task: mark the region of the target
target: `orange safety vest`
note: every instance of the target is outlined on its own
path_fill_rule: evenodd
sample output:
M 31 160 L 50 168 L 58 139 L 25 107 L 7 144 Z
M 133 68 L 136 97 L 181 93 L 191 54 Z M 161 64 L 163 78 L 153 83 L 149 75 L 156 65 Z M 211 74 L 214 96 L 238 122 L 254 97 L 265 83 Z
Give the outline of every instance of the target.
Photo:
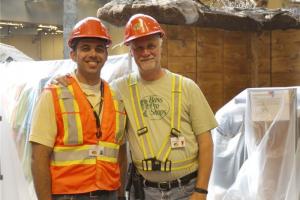
M 52 159 L 50 164 L 52 183 L 52 194 L 72 194 L 88 192 L 98 190 L 117 190 L 120 185 L 120 170 L 117 162 L 118 158 L 119 145 L 123 137 L 125 126 L 125 113 L 123 103 L 115 98 L 107 83 L 103 81 L 104 85 L 104 92 L 102 112 L 101 129 L 102 134 L 99 140 L 96 136 L 97 129 L 95 116 L 92 108 L 83 92 L 76 81 L 71 77 L 69 77 L 71 83 L 68 87 L 58 86 L 51 86 L 47 89 L 51 90 L 54 102 L 56 116 L 57 130 L 57 135 L 53 150 Z

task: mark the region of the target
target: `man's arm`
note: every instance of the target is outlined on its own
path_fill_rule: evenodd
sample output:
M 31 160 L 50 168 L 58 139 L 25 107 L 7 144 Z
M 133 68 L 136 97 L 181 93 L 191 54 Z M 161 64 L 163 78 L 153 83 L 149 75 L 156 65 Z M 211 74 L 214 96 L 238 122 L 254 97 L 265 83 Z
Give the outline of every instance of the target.
M 31 167 L 34 183 L 35 190 L 37 194 L 38 199 L 41 200 L 51 200 L 51 186 L 50 163 L 50 157 L 52 153 L 52 148 L 33 142 L 31 142 L 32 146 L 32 156 Z
M 198 164 L 199 162 L 198 170 L 198 174 L 197 181 L 195 187 L 207 190 L 210 176 L 213 162 L 213 143 L 210 131 L 208 131 L 197 135 L 197 140 L 199 148 L 198 153 L 199 151 L 198 158 Z M 206 200 L 206 194 L 195 192 L 194 192 L 190 199 L 191 200 Z
M 126 143 L 125 143 L 121 145 L 119 151 L 119 156 L 118 160 L 120 168 L 120 170 L 121 186 L 118 191 L 118 196 L 121 197 L 125 197 L 125 189 L 127 169 L 127 150 Z

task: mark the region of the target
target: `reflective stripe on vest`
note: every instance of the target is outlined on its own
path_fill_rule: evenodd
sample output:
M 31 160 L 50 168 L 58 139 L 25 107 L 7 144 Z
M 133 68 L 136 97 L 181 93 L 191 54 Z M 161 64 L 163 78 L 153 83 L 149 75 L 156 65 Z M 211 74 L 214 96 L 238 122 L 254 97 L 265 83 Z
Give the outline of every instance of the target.
M 119 145 L 112 143 L 100 141 L 97 145 L 89 145 L 77 146 L 65 147 L 67 146 L 61 147 L 54 147 L 52 157 L 51 165 L 56 166 L 67 166 L 73 164 L 96 164 L 96 159 L 99 160 L 106 161 L 114 163 L 117 163 L 119 147 Z M 96 156 L 90 156 L 90 151 L 94 151 L 98 152 Z
M 172 161 L 171 168 L 172 171 L 181 170 L 189 167 L 192 166 L 195 161 L 197 161 L 197 156 L 189 158 L 188 158 L 184 160 L 176 161 Z M 137 169 L 143 170 L 142 161 L 140 160 L 135 160 L 133 161 L 135 166 L 135 167 L 139 168 Z M 165 166 L 166 162 L 162 162 L 162 166 Z
M 117 163 L 119 149 L 119 145 L 114 143 L 105 142 L 101 141 L 99 141 L 98 145 L 99 155 L 97 156 L 97 160 L 108 161 L 108 162 Z
M 82 144 L 83 142 L 83 136 L 81 120 L 80 121 L 79 107 L 77 102 L 74 98 L 74 93 L 72 85 L 67 86 L 69 87 L 57 87 L 57 91 L 59 100 L 59 104 L 61 109 L 63 122 L 64 126 L 64 144 Z M 71 116 L 70 113 L 74 113 Z
M 141 140 L 139 142 L 142 148 L 144 155 L 145 160 L 144 165 L 151 166 L 152 161 L 146 159 L 154 158 L 153 147 L 150 138 L 148 129 L 143 116 L 141 107 L 140 102 L 140 97 L 138 88 L 137 83 L 137 76 L 133 74 L 129 75 L 129 79 L 128 83 L 130 91 L 132 106 L 134 113 L 136 124 L 138 129 L 137 134 Z M 182 76 L 174 74 L 172 76 L 172 97 L 171 126 L 171 133 L 164 138 L 162 145 L 158 152 L 156 159 L 162 162 L 162 166 L 165 163 L 171 151 L 170 138 L 170 134 L 175 134 L 175 136 L 179 136 L 180 132 L 180 127 L 181 107 L 182 85 Z M 147 166 L 148 170 L 152 170 L 152 169 L 148 167 Z M 173 169 L 173 161 L 172 163 L 172 171 Z M 168 169 L 164 169 L 166 170 L 161 171 L 168 171 Z

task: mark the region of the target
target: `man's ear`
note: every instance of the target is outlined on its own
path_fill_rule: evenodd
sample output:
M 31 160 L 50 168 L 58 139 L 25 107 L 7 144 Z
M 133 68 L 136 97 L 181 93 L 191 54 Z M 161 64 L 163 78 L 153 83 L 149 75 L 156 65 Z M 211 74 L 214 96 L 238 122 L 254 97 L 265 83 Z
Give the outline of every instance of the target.
M 76 51 L 72 50 L 70 52 L 70 58 L 75 62 L 77 62 L 76 55 Z

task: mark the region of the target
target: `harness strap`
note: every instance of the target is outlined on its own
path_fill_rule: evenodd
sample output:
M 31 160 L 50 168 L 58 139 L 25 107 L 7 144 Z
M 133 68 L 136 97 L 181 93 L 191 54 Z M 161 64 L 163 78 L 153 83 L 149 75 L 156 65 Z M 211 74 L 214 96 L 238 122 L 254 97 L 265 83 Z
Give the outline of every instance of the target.
M 116 133 L 115 142 L 118 143 L 119 143 L 123 138 L 124 130 L 123 132 L 125 126 L 126 120 L 126 114 L 124 110 L 124 105 L 119 102 L 121 101 L 117 99 L 116 96 L 115 92 L 112 91 L 112 95 L 114 103 L 116 114 Z
M 140 98 L 138 86 L 137 81 L 137 74 L 130 74 L 128 80 L 128 84 L 130 92 L 131 101 L 135 120 L 137 128 L 137 134 L 142 151 L 145 159 L 141 163 L 143 171 L 144 170 L 150 171 L 154 170 L 165 171 L 171 171 L 172 161 L 167 160 L 169 155 L 171 151 L 170 136 L 175 136 L 177 137 L 181 134 L 180 129 L 181 106 L 182 88 L 182 76 L 173 74 L 172 77 L 172 94 L 171 100 L 172 104 L 171 109 L 171 129 L 170 134 L 166 136 L 163 140 L 162 145 L 157 153 L 157 155 L 155 156 L 152 143 L 150 139 L 150 134 L 146 123 L 143 114 L 140 103 Z
M 197 161 L 197 156 L 193 157 L 191 157 L 184 160 L 178 161 L 172 161 L 170 169 L 170 171 L 175 171 L 184 169 L 189 167 L 193 165 L 193 163 Z M 146 171 L 152 171 L 150 170 L 145 170 L 144 166 L 143 165 L 143 161 L 145 160 L 133 160 L 134 164 L 138 169 Z M 165 166 L 169 166 L 169 161 L 165 162 L 161 162 L 160 164 L 162 169 Z M 152 160 L 153 161 L 149 161 L 148 166 L 152 166 L 152 164 L 155 165 L 155 163 L 153 164 L 154 161 Z M 167 171 L 165 170 L 160 170 L 163 171 Z
M 171 128 L 170 135 L 167 135 L 167 136 L 164 140 L 162 145 L 158 152 L 157 157 L 157 159 L 163 162 L 167 162 L 167 159 L 171 151 L 170 136 L 172 137 L 176 136 L 177 137 L 181 134 L 180 129 L 181 106 L 182 88 L 182 76 L 173 74 L 172 79 L 172 93 L 171 108 L 172 106 L 171 113 Z M 167 167 L 170 164 L 166 164 Z
M 175 136 L 179 136 L 180 132 L 180 125 L 181 125 L 180 121 L 181 113 L 182 95 L 182 79 L 183 77 L 178 75 L 174 75 L 172 78 L 172 104 L 171 117 L 172 117 L 171 121 L 171 125 L 172 129 L 171 130 L 171 134 Z
M 140 97 L 138 88 L 137 83 L 137 77 L 133 75 L 129 75 L 129 83 L 128 81 L 129 86 L 131 99 L 132 107 L 134 112 L 134 116 L 137 128 L 137 134 L 139 137 L 139 142 L 142 148 L 142 151 L 145 159 L 154 158 L 154 153 L 150 138 L 148 129 L 144 119 L 140 103 Z

